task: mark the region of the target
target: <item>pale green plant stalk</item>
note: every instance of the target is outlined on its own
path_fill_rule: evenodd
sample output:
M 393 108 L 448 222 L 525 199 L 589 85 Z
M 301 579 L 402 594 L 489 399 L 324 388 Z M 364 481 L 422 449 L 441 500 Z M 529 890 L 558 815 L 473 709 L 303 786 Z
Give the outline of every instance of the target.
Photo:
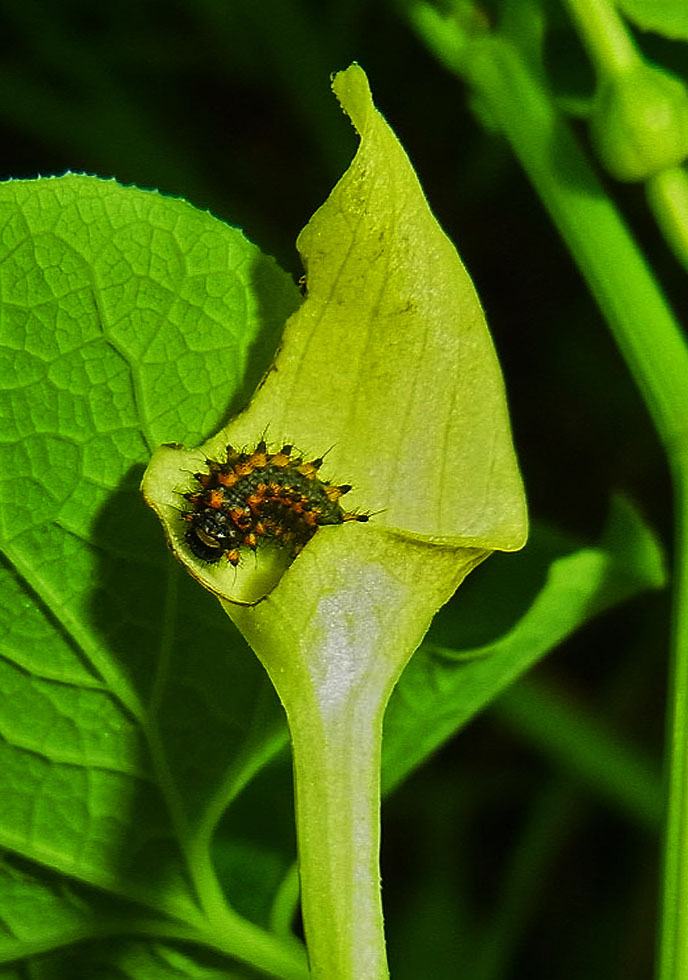
M 292 741 L 303 918 L 312 975 L 319 980 L 384 980 L 388 976 L 380 890 L 379 853 L 380 763 L 383 713 L 394 685 L 429 624 L 436 602 L 449 597 L 467 569 L 458 567 L 452 550 L 412 546 L 402 563 L 388 564 L 392 553 L 383 540 L 369 541 L 364 529 L 353 529 L 369 559 L 365 566 L 345 557 L 332 535 L 327 543 L 331 561 L 327 592 L 301 603 L 296 622 L 277 632 L 272 625 L 292 605 L 291 596 L 302 595 L 300 581 L 308 576 L 308 565 L 296 568 L 265 602 L 255 607 L 224 605 L 265 666 L 285 707 Z M 375 597 L 376 612 L 366 608 L 365 594 Z
M 430 212 L 410 163 L 393 133 L 374 106 L 365 74 L 356 64 L 335 77 L 333 88 L 362 139 L 353 163 L 296 242 L 307 270 L 307 299 L 288 322 L 274 367 L 245 411 L 197 451 L 165 446 L 155 454 L 144 479 L 144 494 L 163 519 L 173 548 L 198 579 L 216 594 L 265 667 L 285 708 L 293 744 L 302 911 L 313 980 L 386 980 L 387 969 L 380 894 L 379 849 L 380 766 L 382 719 L 390 693 L 437 611 L 472 568 L 495 550 L 518 550 L 525 542 L 527 523 L 524 494 L 512 446 L 501 374 L 477 297 L 459 257 Z M 202 563 L 190 555 L 178 509 L 179 490 L 204 459 L 218 459 L 227 446 L 254 446 L 267 430 L 315 456 L 332 446 L 322 466 L 352 485 L 353 507 L 365 508 L 371 520 L 320 528 L 289 568 L 271 563 L 277 548 L 263 550 L 254 563 Z

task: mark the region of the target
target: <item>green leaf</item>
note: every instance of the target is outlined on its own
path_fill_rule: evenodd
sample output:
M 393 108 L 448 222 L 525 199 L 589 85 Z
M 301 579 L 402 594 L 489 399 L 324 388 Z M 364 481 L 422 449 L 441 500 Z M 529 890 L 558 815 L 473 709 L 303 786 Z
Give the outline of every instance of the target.
M 220 609 L 173 563 L 137 489 L 149 448 L 165 438 L 195 441 L 221 421 L 264 370 L 279 327 L 295 304 L 297 291 L 287 276 L 235 230 L 179 201 L 92 178 L 69 176 L 0 185 L 0 352 L 2 593 L 0 683 L 0 846 L 28 861 L 33 870 L 21 886 L 28 931 L 18 929 L 16 897 L 6 891 L 0 909 L 0 961 L 33 954 L 32 938 L 45 938 L 45 951 L 71 942 L 80 909 L 60 894 L 60 879 L 135 903 L 130 917 L 155 916 L 163 936 L 182 934 L 283 975 L 304 976 L 301 954 L 241 921 L 222 902 L 209 860 L 210 837 L 222 812 L 252 776 L 285 742 L 280 709 L 261 669 Z M 84 893 L 83 936 L 104 918 Z
M 645 590 L 663 587 L 666 579 L 662 550 L 655 536 L 626 501 L 616 499 L 600 546 L 579 549 L 542 564 L 545 551 L 538 547 L 538 535 L 520 555 L 510 559 L 510 567 L 503 569 L 511 579 L 526 579 L 542 576 L 545 580 L 529 606 L 504 633 L 481 645 L 461 647 L 458 642 L 451 645 L 441 624 L 432 632 L 403 674 L 386 710 L 383 749 L 383 782 L 388 792 L 433 752 L 526 671 L 594 615 Z M 478 594 L 459 594 L 446 615 L 459 626 L 472 609 L 481 608 L 488 628 L 497 596 L 513 594 L 514 589 L 502 580 L 498 586 L 501 570 L 493 565 L 484 569 L 485 582 L 471 581 Z
M 643 30 L 652 31 L 671 39 L 678 40 L 688 40 L 688 8 L 683 0 L 617 0 L 617 5 L 623 14 Z
M 96 976 L 94 962 L 105 955 L 120 970 L 129 958 L 129 946 L 138 945 L 143 953 L 146 941 L 124 941 L 121 936 L 147 933 L 165 935 L 165 921 L 147 914 L 145 909 L 82 886 L 57 874 L 33 871 L 29 862 L 7 855 L 0 862 L 0 907 L 2 911 L 0 927 L 2 962 L 30 960 L 33 977 Z M 168 973 L 162 970 L 149 969 L 148 977 L 168 977 Z
M 522 546 L 526 532 L 525 502 L 511 439 L 501 372 L 473 285 L 454 248 L 433 217 L 403 149 L 374 106 L 365 74 L 356 64 L 337 76 L 333 88 L 362 138 L 353 163 L 299 237 L 297 242 L 307 273 L 307 299 L 288 322 L 274 367 L 244 413 L 196 451 L 163 450 L 156 454 L 144 482 L 145 494 L 162 518 L 174 549 L 206 587 L 233 601 L 256 602 L 284 574 L 284 563 L 245 562 L 236 570 L 221 563 L 209 567 L 190 554 L 176 507 L 179 490 L 190 488 L 189 476 L 206 458 L 221 458 L 227 445 L 254 446 L 265 433 L 272 444 L 293 443 L 311 459 L 326 453 L 325 477 L 354 485 L 346 506 L 372 513 L 370 530 L 403 534 L 406 539 L 458 548 L 516 550 Z M 311 543 L 317 550 L 322 530 Z

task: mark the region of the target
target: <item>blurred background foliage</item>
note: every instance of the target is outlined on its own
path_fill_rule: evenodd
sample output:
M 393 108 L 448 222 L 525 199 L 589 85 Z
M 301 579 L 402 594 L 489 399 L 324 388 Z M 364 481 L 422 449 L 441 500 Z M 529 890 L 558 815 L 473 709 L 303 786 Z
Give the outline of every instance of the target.
M 502 138 L 486 129 L 472 111 L 470 93 L 435 62 L 409 27 L 403 3 L 365 0 L 124 0 L 111 4 L 67 0 L 6 0 L 0 38 L 0 170 L 5 179 L 81 171 L 183 197 L 242 229 L 298 279 L 301 271 L 293 240 L 351 159 L 356 137 L 329 90 L 329 75 L 356 59 L 368 73 L 375 99 L 409 153 L 435 213 L 461 253 L 481 296 L 505 374 L 515 436 L 534 519 L 580 543 L 597 539 L 613 492 L 626 494 L 670 545 L 669 487 L 663 457 L 640 398 L 580 277 Z M 384 808 L 383 878 L 392 975 L 396 980 L 419 978 L 645 978 L 651 973 L 658 868 L 657 828 L 611 806 L 565 761 L 556 758 L 507 705 L 497 702 L 391 796 Z M 535 670 L 535 680 L 582 717 L 613 731 L 659 771 L 662 746 L 668 603 L 667 594 L 648 594 L 594 620 Z M 584 106 L 592 91 L 592 72 L 564 14 L 554 0 L 548 4 L 547 58 L 555 88 L 571 107 Z M 644 247 L 671 300 L 678 306 L 684 277 L 647 215 L 642 189 L 604 180 Z M 680 66 L 680 46 L 646 35 L 640 40 L 645 51 L 669 68 Z M 496 617 L 510 596 L 491 595 Z M 500 5 L 486 2 L 481 10 L 488 22 Z M 269 810 L 274 830 L 285 796 Z M 271 790 L 285 781 L 270 771 Z M 452 620 L 442 620 L 444 642 Z

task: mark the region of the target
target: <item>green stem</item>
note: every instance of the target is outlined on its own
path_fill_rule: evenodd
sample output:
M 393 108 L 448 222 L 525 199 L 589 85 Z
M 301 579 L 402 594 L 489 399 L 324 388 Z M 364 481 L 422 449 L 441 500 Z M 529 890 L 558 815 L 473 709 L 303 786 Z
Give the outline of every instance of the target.
M 284 628 L 286 603 L 272 598 L 256 607 L 226 607 L 264 664 L 284 706 L 291 736 L 294 768 L 302 914 L 312 980 L 384 980 L 388 977 L 380 889 L 379 855 L 380 765 L 383 714 L 392 688 L 411 650 L 396 644 L 390 649 L 373 630 L 366 635 L 355 578 L 344 588 L 305 598 L 296 576 L 295 594 L 300 595 L 305 620 L 319 628 L 325 610 L 331 609 L 335 618 L 325 629 L 295 630 Z
M 341 630 L 334 630 L 333 644 L 324 639 L 309 645 L 290 642 L 289 632 L 272 625 L 283 621 L 282 611 L 267 602 L 255 609 L 236 607 L 230 613 L 262 659 L 285 708 L 291 736 L 294 767 L 302 913 L 312 980 L 385 980 L 388 976 L 380 888 L 379 855 L 380 765 L 383 712 L 403 661 L 378 655 L 375 643 L 358 637 L 350 645 L 342 643 Z
M 647 179 L 646 188 L 649 205 L 666 240 L 681 263 L 688 269 L 688 175 L 683 167 L 671 167 Z
M 674 613 L 667 735 L 668 800 L 663 859 L 661 929 L 657 980 L 686 980 L 688 976 L 688 450 L 684 444 L 682 452 L 674 454 L 672 469 L 675 494 L 676 543 L 674 594 Z
M 309 972 L 302 944 L 296 938 L 277 937 L 239 915 L 230 908 L 225 908 L 209 919 L 207 930 L 198 929 L 197 941 L 205 941 L 207 945 L 274 978 L 281 980 L 313 980 Z
M 645 400 L 668 456 L 674 484 L 677 536 L 668 749 L 669 795 L 664 847 L 664 870 L 658 980 L 688 980 L 688 350 L 680 329 L 640 251 L 565 123 L 557 115 L 553 101 L 540 76 L 532 73 L 514 46 L 494 35 L 470 43 L 460 59 L 452 60 L 451 44 L 438 44 L 440 58 L 458 75 L 469 80 L 491 109 L 576 261 L 604 315 Z M 428 44 L 437 44 L 438 30 L 426 34 Z
M 688 380 L 688 350 L 678 324 L 640 250 L 564 121 L 558 116 L 552 100 L 541 81 L 530 72 L 512 45 L 497 38 L 486 38 L 474 43 L 462 68 L 482 96 L 490 101 L 491 108 L 579 267 L 606 320 L 644 398 L 670 459 L 685 445 Z
M 565 0 L 572 18 L 594 64 L 599 75 L 613 74 L 641 64 L 641 59 L 624 23 L 609 0 Z
M 302 705 L 288 714 L 293 750 L 304 928 L 308 941 L 309 962 L 314 980 L 382 980 L 388 976 L 384 938 L 379 869 L 379 816 L 380 798 L 379 775 L 382 723 L 381 705 L 371 712 L 367 701 L 361 705 L 345 704 L 341 713 L 321 723 L 317 707 L 305 715 Z
M 599 82 L 590 120 L 590 134 L 602 162 L 610 173 L 620 179 L 646 180 L 648 202 L 662 233 L 682 264 L 688 268 L 688 177 L 681 165 L 688 154 L 688 144 L 685 133 L 688 116 L 688 100 L 685 87 L 679 78 L 644 62 L 623 22 L 608 0 L 566 0 L 574 23 L 596 68 Z

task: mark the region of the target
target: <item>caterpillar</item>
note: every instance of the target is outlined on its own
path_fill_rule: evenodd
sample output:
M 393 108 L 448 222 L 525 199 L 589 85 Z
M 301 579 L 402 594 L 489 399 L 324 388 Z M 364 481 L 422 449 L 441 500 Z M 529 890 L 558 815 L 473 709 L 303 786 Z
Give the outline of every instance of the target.
M 349 521 L 367 522 L 370 516 L 345 511 L 339 501 L 352 487 L 347 484 L 337 485 L 320 479 L 318 472 L 323 462 L 322 458 L 307 460 L 294 453 L 293 446 L 285 445 L 277 452 L 268 452 L 266 444 L 262 439 L 252 451 L 240 451 L 228 444 L 225 461 L 206 459 L 207 471 L 193 474 L 199 489 L 182 494 L 191 508 L 182 514 L 187 525 L 185 540 L 193 554 L 204 562 L 217 563 L 224 556 L 231 565 L 238 566 L 243 548 L 255 551 L 260 541 L 273 541 L 296 557 L 321 526 L 340 524 Z

